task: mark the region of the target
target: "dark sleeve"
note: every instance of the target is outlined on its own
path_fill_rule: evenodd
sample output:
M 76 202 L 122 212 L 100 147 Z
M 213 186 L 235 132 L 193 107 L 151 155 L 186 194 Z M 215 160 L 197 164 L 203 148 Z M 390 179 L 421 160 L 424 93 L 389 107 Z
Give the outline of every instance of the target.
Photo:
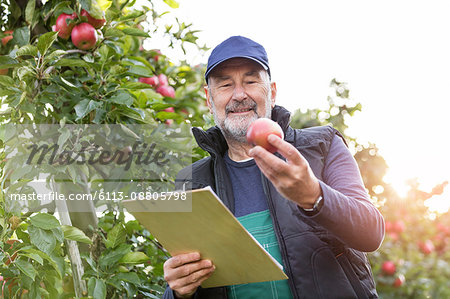
M 363 183 L 357 164 L 355 160 L 341 138 L 336 135 L 332 141 L 323 172 L 323 181 L 319 181 L 323 195 L 323 205 L 318 213 L 309 217 L 334 234 L 339 240 L 350 247 L 360 251 L 369 252 L 376 250 L 381 244 L 384 237 L 384 221 L 382 215 L 372 203 Z
M 162 299 L 175 299 L 175 296 L 173 290 L 167 285 L 166 289 L 162 297 Z

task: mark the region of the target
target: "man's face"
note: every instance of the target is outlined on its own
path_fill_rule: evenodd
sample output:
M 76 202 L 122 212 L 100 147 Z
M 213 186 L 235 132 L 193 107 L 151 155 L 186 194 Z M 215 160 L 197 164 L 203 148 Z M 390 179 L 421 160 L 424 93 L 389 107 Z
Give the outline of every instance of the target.
M 256 62 L 249 59 L 241 58 L 233 58 L 222 63 L 213 70 L 208 79 L 209 85 L 205 89 L 207 100 L 207 104 L 214 117 L 215 122 L 219 127 L 227 138 L 231 138 L 240 142 L 246 142 L 245 138 L 247 130 L 251 123 L 258 118 L 265 117 L 270 118 L 272 109 L 275 105 L 276 87 L 275 83 L 270 83 L 269 77 L 266 71 Z

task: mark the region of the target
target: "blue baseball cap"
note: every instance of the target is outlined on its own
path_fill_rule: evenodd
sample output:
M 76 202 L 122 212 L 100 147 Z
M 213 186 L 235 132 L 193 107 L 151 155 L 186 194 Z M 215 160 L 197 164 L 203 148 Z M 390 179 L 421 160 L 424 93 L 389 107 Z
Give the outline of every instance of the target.
M 208 77 L 212 70 L 221 63 L 229 59 L 234 58 L 247 58 L 252 60 L 260 64 L 268 73 L 270 78 L 270 71 L 267 54 L 263 46 L 248 38 L 241 36 L 232 36 L 224 41 L 214 48 L 208 60 L 207 68 L 205 74 L 205 79 L 208 84 Z

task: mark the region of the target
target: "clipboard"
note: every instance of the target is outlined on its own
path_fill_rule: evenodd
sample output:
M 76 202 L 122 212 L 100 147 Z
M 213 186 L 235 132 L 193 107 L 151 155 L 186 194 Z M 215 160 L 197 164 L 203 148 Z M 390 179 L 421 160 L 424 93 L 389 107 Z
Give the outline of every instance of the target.
M 202 259 L 210 259 L 214 264 L 216 268 L 212 276 L 202 283 L 202 287 L 206 288 L 258 282 L 288 279 L 281 266 L 256 240 L 239 222 L 224 204 L 220 200 L 210 187 L 190 191 L 186 191 L 192 200 L 192 212 L 151 212 L 152 203 L 146 200 L 127 200 L 122 202 L 125 208 L 155 237 L 172 256 L 195 251 L 200 252 Z

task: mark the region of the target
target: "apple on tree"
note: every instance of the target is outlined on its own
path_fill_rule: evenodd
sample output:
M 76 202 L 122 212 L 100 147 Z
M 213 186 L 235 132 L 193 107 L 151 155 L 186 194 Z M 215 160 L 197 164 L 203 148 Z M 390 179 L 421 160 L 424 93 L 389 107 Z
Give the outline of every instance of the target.
M 387 275 L 393 275 L 396 271 L 396 267 L 394 262 L 390 261 L 385 261 L 382 265 L 381 269 L 383 273 L 385 273 Z
M 151 77 L 143 77 L 139 78 L 139 82 L 145 83 L 150 85 L 154 87 L 158 86 L 159 84 L 159 80 L 158 76 L 153 76 Z
M 92 25 L 94 28 L 98 29 L 102 27 L 106 22 L 106 20 L 105 18 L 99 19 L 93 18 L 87 11 L 83 9 L 80 15 L 86 17 L 87 17 L 88 23 Z
M 169 85 L 159 85 L 156 89 L 156 91 L 160 94 L 165 97 L 168 97 L 175 98 L 175 91 L 173 87 Z
M 97 34 L 96 30 L 91 24 L 87 23 L 83 23 L 76 25 L 73 29 L 71 35 L 72 42 L 78 49 L 85 50 L 89 50 L 93 48 L 96 44 L 97 42 Z
M 3 46 L 7 46 L 6 45 L 13 37 L 13 32 L 12 30 L 8 30 L 4 32 L 6 35 L 6 36 L 2 38 L 2 42 Z
M 395 279 L 393 283 L 393 286 L 397 288 L 401 287 L 405 282 L 405 276 L 403 274 L 399 274 Z
M 267 140 L 269 135 L 274 134 L 278 136 L 283 139 L 284 137 L 284 133 L 279 124 L 267 118 L 259 118 L 252 123 L 248 129 L 246 136 L 248 143 L 261 146 L 271 153 L 275 153 L 277 149 L 270 144 Z
M 58 36 L 63 39 L 68 39 L 71 35 L 71 33 L 75 25 L 76 24 L 72 21 L 77 18 L 77 14 L 75 12 L 70 15 L 65 13 L 60 14 L 57 19 L 56 22 L 55 27 L 55 31 L 58 31 Z

